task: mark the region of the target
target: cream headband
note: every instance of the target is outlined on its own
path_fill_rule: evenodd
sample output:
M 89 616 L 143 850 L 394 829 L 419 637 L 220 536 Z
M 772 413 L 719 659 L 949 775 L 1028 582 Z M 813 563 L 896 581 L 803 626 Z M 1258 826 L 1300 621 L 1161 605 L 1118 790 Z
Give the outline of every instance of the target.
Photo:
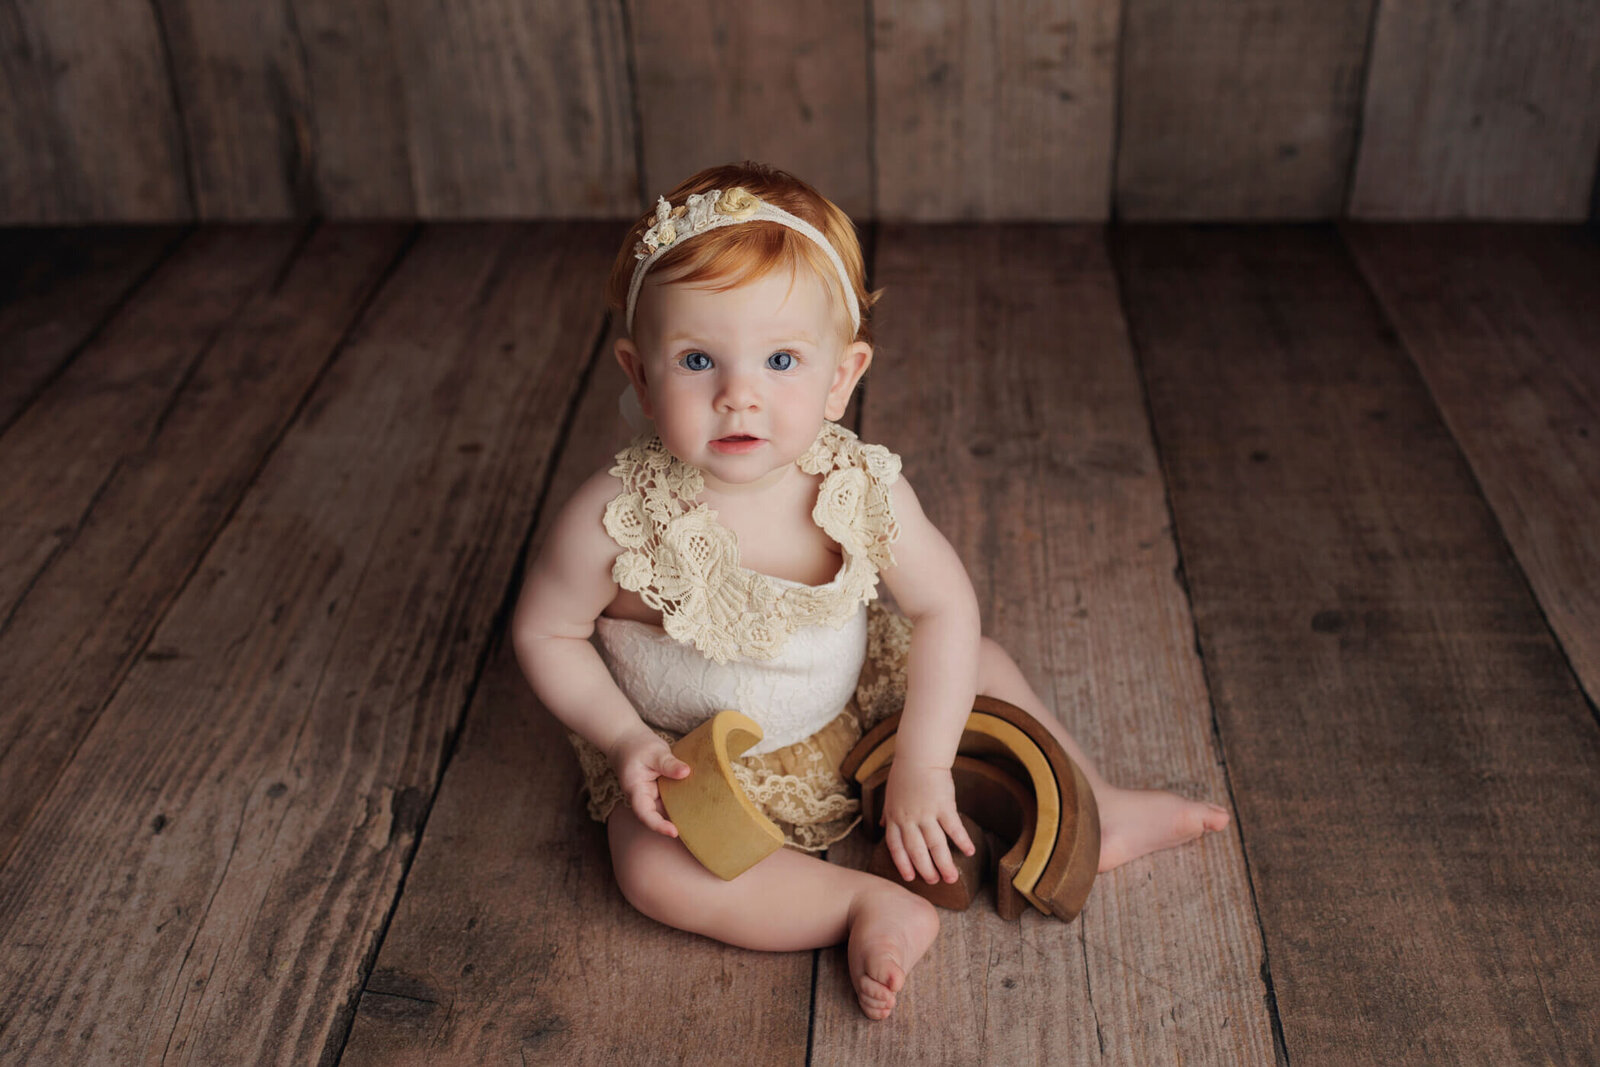
M 789 212 L 760 200 L 740 186 L 725 192 L 715 190 L 688 196 L 685 203 L 674 209 L 664 197 L 658 198 L 654 223 L 635 247 L 636 264 L 627 299 L 626 326 L 631 335 L 635 308 L 645 276 L 662 254 L 678 242 L 713 229 L 750 221 L 772 221 L 801 233 L 824 250 L 836 271 L 849 307 L 853 334 L 860 329 L 860 312 L 854 286 L 839 253 L 816 227 Z

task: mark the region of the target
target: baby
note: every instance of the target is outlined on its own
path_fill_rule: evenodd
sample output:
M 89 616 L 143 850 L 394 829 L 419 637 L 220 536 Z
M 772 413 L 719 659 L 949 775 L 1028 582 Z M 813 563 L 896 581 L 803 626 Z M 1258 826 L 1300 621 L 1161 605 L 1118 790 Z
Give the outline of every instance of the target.
M 1000 646 L 981 635 L 977 597 L 955 550 L 926 517 L 894 454 L 837 425 L 873 355 L 862 255 L 850 219 L 805 183 L 765 166 L 713 167 L 685 181 L 633 227 L 613 269 L 607 296 L 628 327 L 614 349 L 649 427 L 566 503 L 529 573 L 514 617 L 514 649 L 540 700 L 570 731 L 587 775 L 591 813 L 605 822 L 618 885 L 635 908 L 659 921 L 743 947 L 786 952 L 848 942 L 848 969 L 864 1014 L 882 1020 L 939 929 L 933 906 L 891 880 L 830 864 L 815 854 L 855 826 L 857 805 L 837 768 L 871 722 L 904 707 L 882 811 L 887 846 L 902 879 L 957 880 L 951 849 L 975 850 L 957 815 L 951 767 L 975 694 L 990 694 L 1027 710 L 1059 739 L 1094 789 L 1102 823 L 1101 871 L 1227 825 L 1226 810 L 1164 792 L 1120 789 L 1104 781 Z M 766 735 L 736 769 L 747 793 L 784 831 L 789 844 L 732 881 L 719 880 L 690 857 L 660 803 L 657 780 L 689 775 L 668 744 L 721 708 L 736 708 L 761 723 Z M 881 577 L 901 614 L 874 603 Z

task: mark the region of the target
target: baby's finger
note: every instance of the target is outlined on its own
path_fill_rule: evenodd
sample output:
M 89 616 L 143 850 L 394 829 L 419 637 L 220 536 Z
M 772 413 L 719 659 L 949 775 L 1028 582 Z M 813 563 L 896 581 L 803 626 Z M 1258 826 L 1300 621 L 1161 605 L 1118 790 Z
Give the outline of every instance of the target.
M 959 879 L 959 872 L 952 859 L 944 832 L 937 823 L 930 823 L 922 828 L 923 837 L 926 842 L 931 861 L 941 879 L 947 883 L 953 883 Z
M 955 813 L 949 813 L 942 816 L 939 821 L 940 825 L 952 843 L 966 855 L 971 856 L 975 854 L 976 847 L 966 829 L 965 825 L 959 815 Z
M 691 773 L 690 765 L 679 759 L 669 749 L 663 751 L 653 765 L 660 775 L 674 779 L 684 779 Z
M 940 879 L 940 874 L 929 852 L 929 847 L 919 826 L 912 824 L 902 830 L 902 839 L 909 857 L 918 874 L 929 884 L 936 884 Z
M 661 814 L 658 799 L 647 790 L 640 790 L 630 797 L 630 807 L 643 825 L 648 829 L 665 836 L 674 838 L 678 837 L 677 828 Z
M 886 826 L 885 841 L 892 860 L 902 880 L 911 881 L 915 876 L 915 872 L 903 843 L 899 825 L 891 823 Z

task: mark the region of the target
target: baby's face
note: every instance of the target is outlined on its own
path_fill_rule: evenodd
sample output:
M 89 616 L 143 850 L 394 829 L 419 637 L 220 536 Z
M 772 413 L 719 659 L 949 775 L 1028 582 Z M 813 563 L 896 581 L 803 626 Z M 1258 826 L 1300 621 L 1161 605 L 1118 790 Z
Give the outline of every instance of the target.
M 825 418 L 841 418 L 854 386 L 871 358 L 870 345 L 848 343 L 826 288 L 810 271 L 778 271 L 722 292 L 696 286 L 647 280 L 635 313 L 635 339 L 618 341 L 617 355 L 668 449 L 678 458 L 703 470 L 711 487 L 725 491 L 774 483 L 814 441 Z

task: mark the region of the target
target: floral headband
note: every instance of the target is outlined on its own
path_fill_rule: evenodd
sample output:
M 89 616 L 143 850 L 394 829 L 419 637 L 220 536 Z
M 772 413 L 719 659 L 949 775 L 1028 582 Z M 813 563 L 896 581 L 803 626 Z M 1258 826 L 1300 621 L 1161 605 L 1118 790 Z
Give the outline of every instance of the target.
M 687 238 L 721 227 L 751 221 L 772 221 L 801 233 L 822 248 L 837 272 L 850 312 L 853 332 L 860 329 L 860 311 L 854 285 L 838 252 L 816 227 L 791 213 L 759 199 L 740 186 L 726 191 L 716 190 L 688 196 L 685 203 L 674 208 L 664 197 L 658 198 L 654 223 L 635 247 L 636 264 L 627 299 L 626 324 L 631 334 L 637 299 L 647 272 L 666 250 Z

